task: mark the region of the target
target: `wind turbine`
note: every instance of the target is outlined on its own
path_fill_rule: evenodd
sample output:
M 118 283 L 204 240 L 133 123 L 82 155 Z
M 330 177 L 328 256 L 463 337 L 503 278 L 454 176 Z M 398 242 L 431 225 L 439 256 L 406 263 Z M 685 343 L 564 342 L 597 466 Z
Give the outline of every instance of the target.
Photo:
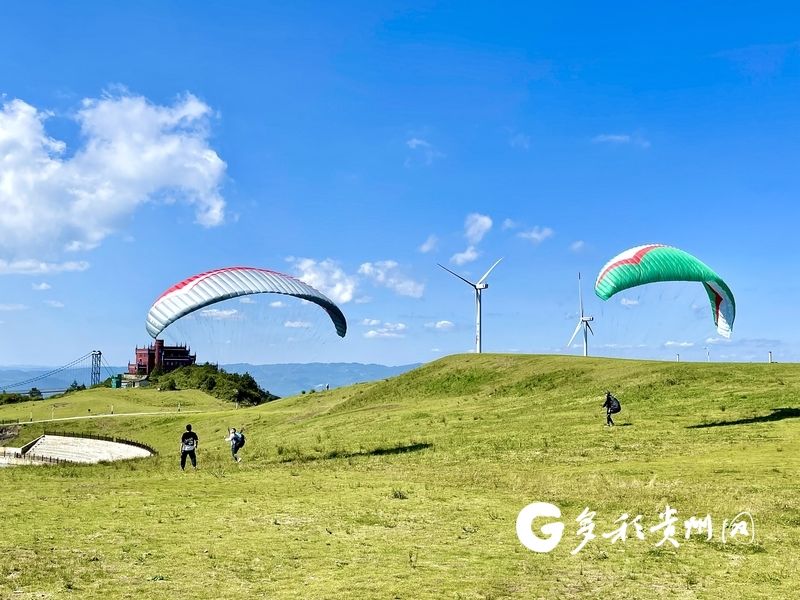
M 593 316 L 584 316 L 584 311 L 582 298 L 581 281 L 580 273 L 578 273 L 579 301 L 580 314 L 578 322 L 574 332 L 567 345 L 569 348 L 582 326 L 583 328 L 583 356 L 588 356 L 588 332 L 594 333 L 588 322 L 593 321 Z
M 466 283 L 475 289 L 476 305 L 476 353 L 481 353 L 481 292 L 489 287 L 485 281 L 493 269 L 501 262 L 502 257 L 495 262 L 479 280 L 475 284 L 440 264 L 437 263 L 440 267 Z

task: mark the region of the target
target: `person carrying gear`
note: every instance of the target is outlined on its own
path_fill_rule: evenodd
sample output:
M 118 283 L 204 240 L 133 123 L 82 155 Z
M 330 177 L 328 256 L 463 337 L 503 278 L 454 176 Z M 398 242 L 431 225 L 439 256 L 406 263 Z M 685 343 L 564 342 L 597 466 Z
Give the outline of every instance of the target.
M 606 397 L 605 402 L 602 407 L 607 409 L 607 426 L 612 426 L 615 425 L 610 415 L 618 413 L 621 411 L 621 406 L 619 401 L 616 397 L 612 395 L 610 391 L 606 391 Z
M 245 445 L 245 438 L 242 430 L 238 431 L 234 428 L 229 428 L 229 435 L 225 440 L 230 442 L 232 458 L 237 462 L 241 462 L 241 459 L 238 455 L 238 451 Z

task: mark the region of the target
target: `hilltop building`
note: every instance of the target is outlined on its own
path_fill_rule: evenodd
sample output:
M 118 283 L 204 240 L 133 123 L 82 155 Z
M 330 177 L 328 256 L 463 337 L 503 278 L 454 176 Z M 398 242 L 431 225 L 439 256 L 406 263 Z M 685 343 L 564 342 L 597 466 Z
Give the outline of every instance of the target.
M 185 345 L 165 346 L 163 340 L 156 339 L 154 344 L 141 348 L 137 346 L 135 350 L 135 362 L 128 364 L 128 375 L 148 375 L 155 370 L 163 372 L 168 372 L 181 367 L 196 364 L 196 355 L 190 353 L 190 349 Z

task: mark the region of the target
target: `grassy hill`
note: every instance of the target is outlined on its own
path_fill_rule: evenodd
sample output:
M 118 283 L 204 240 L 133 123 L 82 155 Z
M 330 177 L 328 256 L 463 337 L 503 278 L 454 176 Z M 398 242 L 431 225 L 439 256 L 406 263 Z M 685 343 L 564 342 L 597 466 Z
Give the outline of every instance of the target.
M 112 465 L 0 468 L 0 497 L 5 513 L 4 537 L 0 539 L 0 595 L 97 598 L 171 597 L 186 593 L 203 597 L 472 598 L 725 598 L 792 597 L 800 580 L 800 365 L 670 363 L 548 356 L 470 355 L 445 358 L 390 380 L 280 400 L 238 411 L 200 392 L 136 390 L 139 406 L 169 406 L 181 394 L 194 399 L 200 413 L 86 419 L 46 424 L 50 428 L 122 434 L 149 443 L 160 451 L 158 458 Z M 553 552 L 539 555 L 522 547 L 514 531 L 518 512 L 534 500 L 560 506 L 565 537 Z M 189 416 L 200 437 L 200 471 L 183 473 L 177 468 L 177 441 Z M 721 544 L 718 528 L 742 510 L 752 512 L 756 526 L 756 544 Z M 641 515 L 647 539 L 613 544 L 603 537 L 622 514 Z M 84 416 L 88 404 L 119 403 L 127 390 L 93 390 L 68 397 L 76 416 Z M 656 545 L 662 534 L 650 531 L 667 503 L 678 510 L 677 548 Z M 579 544 L 577 517 L 586 506 L 596 513 L 596 537 L 574 556 L 569 552 Z M 712 514 L 714 540 L 683 538 L 685 518 Z M 233 464 L 223 438 L 228 426 L 244 427 L 248 437 L 241 464 Z M 616 428 L 605 428 L 601 405 L 607 388 L 623 401 Z M 35 437 L 45 424 L 25 425 L 13 445 Z M 0 421 L 25 410 L 25 405 L 0 407 Z

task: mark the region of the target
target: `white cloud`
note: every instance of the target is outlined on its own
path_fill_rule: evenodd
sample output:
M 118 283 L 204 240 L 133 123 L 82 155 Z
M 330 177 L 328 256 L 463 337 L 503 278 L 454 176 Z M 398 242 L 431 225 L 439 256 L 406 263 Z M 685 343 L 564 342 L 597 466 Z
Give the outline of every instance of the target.
M 277 300 L 279 301 L 276 301 L 270 302 L 269 306 L 273 308 L 283 308 L 287 306 L 287 304 L 282 301 Z
M 667 341 L 664 345 L 666 347 L 670 347 L 687 348 L 692 347 L 696 344 L 689 342 Z
M 43 282 L 36 284 L 32 284 L 32 289 L 36 291 L 45 291 L 51 289 L 51 287 L 48 283 L 44 282 Z
M 380 320 L 376 319 L 365 318 L 361 321 L 361 325 L 370 326 L 370 327 L 379 325 L 380 324 Z
M 45 300 L 44 303 L 49 306 L 53 308 L 62 308 L 65 306 L 62 302 L 54 300 Z
M 518 236 L 523 239 L 531 241 L 534 245 L 538 245 L 547 239 L 552 237 L 554 235 L 554 231 L 548 227 L 542 227 L 536 226 L 531 229 L 532 230 L 520 232 Z
M 467 249 L 462 252 L 454 254 L 450 259 L 450 262 L 457 265 L 463 265 L 476 260 L 479 256 L 478 252 L 474 246 L 470 245 Z
M 416 155 L 415 158 L 408 158 L 405 162 L 405 166 L 411 166 L 416 163 L 429 166 L 437 159 L 446 157 L 445 155 L 433 146 L 431 143 L 424 139 L 416 137 L 412 137 L 406 141 L 406 146 Z
M 424 284 L 417 282 L 410 278 L 402 274 L 398 270 L 398 262 L 391 260 L 386 261 L 368 262 L 362 264 L 359 268 L 358 273 L 378 284 L 392 290 L 399 295 L 420 298 L 424 292 Z
M 620 304 L 625 307 L 631 307 L 639 305 L 639 300 L 635 299 L 631 299 L 624 297 L 620 299 Z
M 0 311 L 5 311 L 5 312 L 25 310 L 28 308 L 26 305 L 20 304 L 0 304 Z
M 337 303 L 346 303 L 352 300 L 356 290 L 357 284 L 356 278 L 345 273 L 343 269 L 334 261 L 330 259 L 319 261 L 308 258 L 299 258 L 289 257 L 289 262 L 293 263 L 297 278 L 320 291 Z
M 7 261 L 0 258 L 0 275 L 15 274 L 35 275 L 54 274 L 64 272 L 72 272 L 83 271 L 89 268 L 89 263 L 85 261 L 71 261 L 60 263 L 50 263 L 30 259 Z
M 199 316 L 215 320 L 222 320 L 237 319 L 241 317 L 239 311 L 235 309 L 204 309 L 199 312 Z
M 372 302 L 372 297 L 368 296 L 360 296 L 362 297 L 355 298 L 354 302 L 356 303 L 354 304 L 364 304 Z
M 365 333 L 364 337 L 368 339 L 383 338 L 400 338 L 404 337 L 403 335 L 395 332 L 391 332 L 384 329 L 380 329 L 376 330 L 370 330 Z
M 242 304 L 256 304 L 255 300 L 249 296 L 242 296 L 240 297 L 239 298 L 239 302 Z
M 401 338 L 405 337 L 404 331 L 408 328 L 404 323 L 393 323 L 385 322 L 381 328 L 370 330 L 365 333 L 364 337 L 368 339 L 384 338 L 388 339 L 395 338 Z
M 446 320 L 441 320 L 434 322 L 426 323 L 425 326 L 426 328 L 433 329 L 440 331 L 448 331 L 454 328 L 454 323 L 450 321 Z
M 591 139 L 593 143 L 601 143 L 617 145 L 635 145 L 642 148 L 650 148 L 650 142 L 638 134 L 600 134 Z
M 477 245 L 491 228 L 493 223 L 491 217 L 477 213 L 470 213 L 465 220 L 465 236 L 470 244 L 471 245 Z
M 505 218 L 503 222 L 501 227 L 503 231 L 504 230 L 514 229 L 518 227 L 519 227 L 519 223 L 516 222 L 509 218 Z
M 302 321 L 288 321 L 284 322 L 284 327 L 288 328 L 301 329 L 308 329 L 312 327 L 312 325 L 310 322 Z
M 155 201 L 180 201 L 194 206 L 197 223 L 207 227 L 218 225 L 224 220 L 225 203 L 219 190 L 227 166 L 209 145 L 209 124 L 211 108 L 191 94 L 186 94 L 170 105 L 156 105 L 141 96 L 123 92 L 98 99 L 85 99 L 73 118 L 79 126 L 82 143 L 67 156 L 66 144 L 47 135 L 44 122 L 53 115 L 17 99 L 4 102 L 0 108 L 0 213 L 0 249 L 13 256 L 28 259 L 38 252 L 84 251 L 97 246 L 142 204 Z M 38 273 L 78 269 L 38 262 Z
M 582 240 L 578 240 L 570 244 L 569 250 L 574 253 L 579 253 L 583 251 L 586 247 L 586 243 Z
M 406 143 L 407 146 L 412 149 L 423 148 L 428 148 L 431 146 L 430 143 L 423 139 L 414 137 L 407 140 Z
M 423 253 L 428 253 L 435 250 L 438 246 L 438 237 L 432 234 L 428 236 L 425 242 L 419 247 L 419 251 Z
M 714 337 L 710 337 L 705 340 L 705 344 L 709 345 L 724 344 L 729 344 L 732 340 L 724 338 Z

